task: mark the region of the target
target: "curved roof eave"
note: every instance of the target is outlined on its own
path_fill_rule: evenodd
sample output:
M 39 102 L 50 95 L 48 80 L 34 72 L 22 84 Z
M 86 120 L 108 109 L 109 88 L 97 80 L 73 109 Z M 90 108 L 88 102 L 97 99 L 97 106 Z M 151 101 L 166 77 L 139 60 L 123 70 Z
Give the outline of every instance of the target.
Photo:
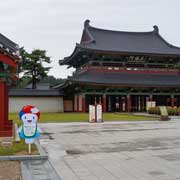
M 91 82 L 87 82 L 83 81 L 83 82 L 75 80 L 71 81 L 75 84 L 87 85 L 91 85 L 98 86 L 96 85 L 102 86 L 106 86 L 121 87 L 161 87 L 161 88 L 165 87 L 169 87 L 173 88 L 180 87 L 180 84 L 174 85 L 170 85 L 158 84 L 158 85 L 156 84 L 152 85 L 154 84 L 149 85 L 148 83 L 148 85 L 141 83 L 143 84 L 139 84 L 133 83 L 135 84 L 131 83 L 133 84 L 123 84 L 111 83 L 107 83 Z
M 66 63 L 70 62 L 70 60 L 71 60 L 76 56 L 79 51 L 79 47 L 80 47 L 78 43 L 76 43 L 76 45 L 73 51 L 73 52 L 70 56 L 63 58 L 65 59 L 59 60 L 59 65 L 68 65 Z
M 63 59 L 64 60 L 59 60 L 59 64 L 62 65 L 72 65 L 72 62 L 76 60 L 77 54 L 81 51 L 87 51 L 118 54 L 122 54 L 143 55 L 141 54 L 150 55 L 161 56 L 165 55 L 166 56 L 175 57 L 180 56 L 180 47 L 175 46 L 166 41 L 159 33 L 159 29 L 158 26 L 153 26 L 154 30 L 145 32 L 137 32 L 119 31 L 102 29 L 95 27 L 91 26 L 89 20 L 84 21 L 84 27 L 82 35 L 80 44 L 76 43 L 76 45 L 73 52 L 70 56 Z M 85 36 L 84 38 L 82 37 Z
M 152 53 L 148 52 L 144 53 L 146 52 L 134 51 L 129 52 L 131 51 L 115 51 L 109 50 L 95 49 L 88 47 L 87 47 L 83 45 L 79 44 L 78 47 L 79 48 L 81 48 L 81 50 L 90 51 L 99 52 L 101 53 L 103 53 L 107 52 L 105 53 L 120 54 L 128 54 L 126 53 L 134 55 L 140 55 L 144 54 L 149 55 L 155 55 L 160 56 L 164 55 L 173 56 L 180 56 L 180 52 L 176 54 L 174 53 L 175 54 L 165 53 L 150 52 Z M 177 46 L 176 48 L 178 48 Z M 180 48 L 179 49 L 180 51 Z

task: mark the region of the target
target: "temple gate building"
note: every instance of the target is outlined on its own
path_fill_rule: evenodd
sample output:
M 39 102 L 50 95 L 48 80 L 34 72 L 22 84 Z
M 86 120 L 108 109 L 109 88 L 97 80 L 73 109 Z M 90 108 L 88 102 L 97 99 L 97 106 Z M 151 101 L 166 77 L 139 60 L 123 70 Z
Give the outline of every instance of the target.
M 19 54 L 19 46 L 15 43 L 6 37 L 4 35 L 0 34 L 0 137 L 9 137 L 13 136 L 13 122 L 9 120 L 8 119 L 8 112 L 9 108 L 8 103 L 8 88 L 16 85 L 18 77 L 18 66 L 21 61 L 21 58 Z
M 76 69 L 72 76 L 67 79 L 65 83 L 56 86 L 55 88 L 64 90 L 64 111 L 88 112 L 89 104 L 100 103 L 102 104 L 104 112 L 141 112 L 146 111 L 146 101 L 155 101 L 157 106 L 161 105 L 172 106 L 180 106 L 180 48 L 174 46 L 170 44 L 160 35 L 158 26 L 153 26 L 154 30 L 149 32 L 129 32 L 106 30 L 93 27 L 89 24 L 89 20 L 85 20 L 84 27 L 80 43 L 76 45 L 72 54 L 64 59 L 59 61 L 60 65 L 67 65 Z

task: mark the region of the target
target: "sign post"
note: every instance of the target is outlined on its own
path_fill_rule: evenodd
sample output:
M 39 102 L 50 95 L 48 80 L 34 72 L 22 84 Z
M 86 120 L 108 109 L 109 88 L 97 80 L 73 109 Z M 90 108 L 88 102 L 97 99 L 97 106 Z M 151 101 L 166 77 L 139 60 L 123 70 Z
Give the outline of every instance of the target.
M 102 122 L 103 122 L 102 111 L 102 105 L 101 104 L 98 104 L 94 105 L 89 105 L 89 122 L 99 122 L 97 123 Z
M 91 105 L 89 105 L 89 122 L 91 122 L 91 123 L 96 121 L 95 112 L 95 106 Z
M 100 104 L 99 103 L 96 107 L 96 119 L 97 117 L 96 121 L 99 122 L 103 122 L 102 113 L 102 105 Z
M 154 101 L 147 101 L 146 104 L 146 108 L 147 112 L 150 108 L 152 108 L 156 107 L 156 102 Z
M 166 106 L 161 106 L 160 107 L 159 106 L 161 115 L 160 120 L 162 121 L 166 121 L 171 119 L 169 118 Z
M 31 144 L 29 142 L 28 146 L 29 144 L 28 148 L 29 146 L 28 150 L 28 153 L 31 154 Z

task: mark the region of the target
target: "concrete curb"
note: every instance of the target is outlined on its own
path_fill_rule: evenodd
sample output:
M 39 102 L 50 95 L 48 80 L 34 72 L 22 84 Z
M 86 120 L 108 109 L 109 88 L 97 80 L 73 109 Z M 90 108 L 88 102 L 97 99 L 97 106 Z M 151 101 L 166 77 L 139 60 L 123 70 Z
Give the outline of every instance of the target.
M 36 141 L 35 140 L 35 144 L 41 156 L 48 156 L 48 154 L 45 150 L 40 144 L 39 139 Z
M 41 155 L 22 155 L 6 156 L 0 156 L 0 161 L 11 160 L 15 160 L 13 161 L 17 160 L 19 161 L 26 160 L 46 160 L 48 159 L 48 155 L 45 151 L 41 146 L 38 141 L 35 141 L 35 143 L 40 154 Z
M 48 158 L 48 156 L 46 155 L 24 155 L 20 156 L 0 156 L 0 161 L 11 160 L 11 161 L 14 160 L 15 161 L 16 160 L 20 161 L 25 160 L 47 160 Z
M 22 179 L 25 180 L 32 180 L 30 179 L 38 180 L 42 179 L 41 176 L 48 176 L 46 177 L 50 180 L 61 180 L 61 179 L 52 165 L 48 158 L 48 154 L 40 144 L 38 140 L 34 142 L 35 143 L 40 154 L 41 155 L 29 155 L 11 156 L 0 156 L 0 161 L 7 161 L 5 160 L 14 161 L 20 161 L 21 165 L 21 169 Z M 44 169 L 41 169 L 39 168 L 42 166 L 37 166 L 40 170 L 39 171 L 37 175 L 37 169 L 33 169 L 33 166 L 36 167 L 36 165 L 37 164 L 33 165 L 33 164 L 34 161 L 40 163 L 42 163 Z

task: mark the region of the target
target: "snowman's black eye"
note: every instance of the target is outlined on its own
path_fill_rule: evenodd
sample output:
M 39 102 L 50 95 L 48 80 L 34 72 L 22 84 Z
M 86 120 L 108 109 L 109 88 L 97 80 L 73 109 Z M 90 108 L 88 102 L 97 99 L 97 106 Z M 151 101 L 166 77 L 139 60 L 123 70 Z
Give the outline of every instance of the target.
M 26 115 L 25 118 L 26 120 Z
M 33 118 L 34 120 L 34 115 Z

